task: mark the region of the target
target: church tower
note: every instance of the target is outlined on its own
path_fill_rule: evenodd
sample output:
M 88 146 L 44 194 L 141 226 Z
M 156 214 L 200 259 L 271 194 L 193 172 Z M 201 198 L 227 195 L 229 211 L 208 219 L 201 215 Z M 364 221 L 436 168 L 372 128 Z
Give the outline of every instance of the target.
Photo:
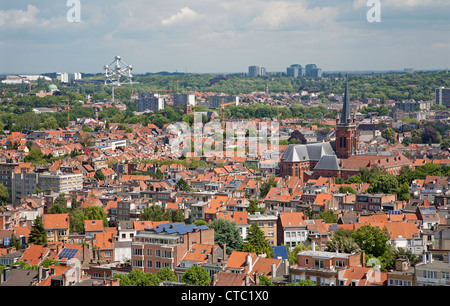
M 335 145 L 337 157 L 344 159 L 356 154 L 357 145 L 356 124 L 356 117 L 354 113 L 352 118 L 350 114 L 351 112 L 350 107 L 348 87 L 348 78 L 346 81 L 345 95 L 344 93 L 343 106 L 342 113 L 340 119 L 341 120 L 337 119 L 336 130 L 336 140 Z

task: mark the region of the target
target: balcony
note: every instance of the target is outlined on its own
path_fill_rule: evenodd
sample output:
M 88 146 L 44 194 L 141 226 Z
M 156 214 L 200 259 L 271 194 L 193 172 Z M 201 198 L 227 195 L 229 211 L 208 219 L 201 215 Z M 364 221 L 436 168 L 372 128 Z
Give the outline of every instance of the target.
M 442 279 L 434 278 L 418 277 L 417 275 L 416 280 L 419 283 L 425 283 L 437 285 L 445 285 L 449 286 L 450 284 L 450 279 Z

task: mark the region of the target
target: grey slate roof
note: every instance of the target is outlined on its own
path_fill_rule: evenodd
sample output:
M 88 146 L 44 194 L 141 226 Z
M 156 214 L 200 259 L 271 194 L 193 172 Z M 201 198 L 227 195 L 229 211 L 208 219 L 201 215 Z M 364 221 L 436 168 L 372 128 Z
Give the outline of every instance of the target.
M 315 161 L 319 161 L 323 155 L 335 155 L 334 150 L 329 142 L 322 142 L 324 143 L 302 144 L 290 144 L 282 155 L 281 160 L 285 162 L 292 162 Z
M 340 170 L 339 161 L 339 160 L 336 155 L 323 155 L 320 159 L 316 166 L 315 165 L 314 170 Z

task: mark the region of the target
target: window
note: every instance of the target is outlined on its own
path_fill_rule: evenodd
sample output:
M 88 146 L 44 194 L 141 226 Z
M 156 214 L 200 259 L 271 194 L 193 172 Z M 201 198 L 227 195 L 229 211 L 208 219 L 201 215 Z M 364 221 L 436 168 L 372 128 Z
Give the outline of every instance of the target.
M 424 270 L 424 276 L 425 278 L 436 279 L 437 277 L 437 272 L 435 271 L 428 270 Z
M 153 266 L 153 262 L 151 260 L 147 260 L 147 268 L 152 268 Z
M 147 249 L 147 256 L 152 256 L 152 249 Z
M 161 262 L 160 261 L 156 261 L 155 263 L 155 267 L 158 269 L 162 268 L 161 267 Z
M 315 268 L 322 268 L 320 269 L 324 268 L 324 261 L 322 260 L 315 260 Z
M 344 260 L 336 260 L 335 265 L 337 267 L 345 267 L 346 265 L 346 264 Z
M 273 227 L 274 226 L 274 222 L 270 221 L 268 223 L 268 227 Z
M 132 263 L 133 267 L 143 267 L 143 261 L 141 260 L 133 260 Z
M 450 279 L 450 272 L 442 271 L 441 274 L 442 279 Z
M 143 251 L 142 249 L 138 249 L 134 248 L 132 249 L 133 251 L 133 256 L 141 256 L 143 255 Z

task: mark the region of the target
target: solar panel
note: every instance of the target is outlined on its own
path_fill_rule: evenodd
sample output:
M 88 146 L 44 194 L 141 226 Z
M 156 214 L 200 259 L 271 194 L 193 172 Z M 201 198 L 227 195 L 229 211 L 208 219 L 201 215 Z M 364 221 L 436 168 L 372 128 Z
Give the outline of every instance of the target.
M 75 249 L 64 248 L 61 252 L 59 256 L 59 259 L 66 258 L 73 258 L 79 250 Z

